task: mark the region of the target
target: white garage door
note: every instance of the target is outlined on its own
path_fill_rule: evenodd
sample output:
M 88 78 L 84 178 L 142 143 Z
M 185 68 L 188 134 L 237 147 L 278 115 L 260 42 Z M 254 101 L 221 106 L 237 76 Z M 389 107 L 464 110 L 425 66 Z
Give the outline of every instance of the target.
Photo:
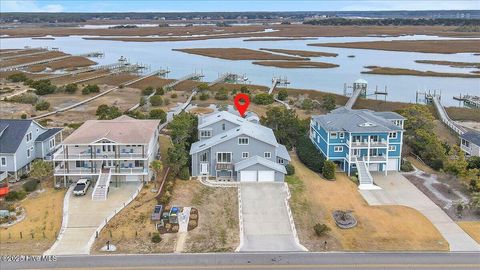
M 388 159 L 387 168 L 388 172 L 389 171 L 393 170 L 398 171 L 398 159 Z
M 275 171 L 258 171 L 258 181 L 261 182 L 274 182 Z
M 243 182 L 256 182 L 257 180 L 257 171 L 241 171 L 240 174 L 240 181 Z
M 379 169 L 379 164 L 375 163 L 376 164 L 370 164 L 369 167 L 369 171 L 378 171 Z
M 126 176 L 126 180 L 127 182 L 140 181 L 140 176 L 134 175 L 130 176 Z

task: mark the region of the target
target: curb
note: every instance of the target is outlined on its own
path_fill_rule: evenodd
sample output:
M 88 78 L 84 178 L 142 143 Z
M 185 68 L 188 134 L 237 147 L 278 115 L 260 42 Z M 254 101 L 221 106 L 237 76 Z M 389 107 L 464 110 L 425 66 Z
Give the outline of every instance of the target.
M 235 250 L 235 252 L 239 252 L 243 246 L 244 242 L 244 232 L 243 225 L 242 206 L 241 191 L 241 187 L 242 186 L 238 185 L 238 200 L 239 218 L 239 242 L 240 242 L 238 246 Z
M 288 202 L 291 197 L 291 196 L 288 185 L 285 181 L 284 186 L 287 195 L 285 199 L 285 204 L 287 209 L 288 217 L 289 215 L 289 220 L 291 227 L 294 240 L 297 246 L 303 251 L 308 251 L 308 249 L 306 248 L 301 244 L 300 243 L 295 225 L 292 213 Z

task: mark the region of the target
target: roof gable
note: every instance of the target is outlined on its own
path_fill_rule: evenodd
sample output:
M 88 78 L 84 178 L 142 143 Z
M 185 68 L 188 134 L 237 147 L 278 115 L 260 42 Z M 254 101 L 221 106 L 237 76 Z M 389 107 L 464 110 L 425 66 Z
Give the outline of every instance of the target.
M 7 119 L 0 119 L 0 127 L 4 128 L 0 138 L 0 153 L 15 153 L 20 145 L 22 141 L 25 137 L 25 135 L 29 128 L 33 120 Z
M 256 164 L 260 164 L 267 167 L 275 170 L 285 174 L 287 173 L 286 170 L 285 166 L 279 164 L 265 158 L 257 156 L 253 156 L 253 157 L 238 162 L 234 165 L 235 171 L 239 171 L 247 168 L 252 166 Z

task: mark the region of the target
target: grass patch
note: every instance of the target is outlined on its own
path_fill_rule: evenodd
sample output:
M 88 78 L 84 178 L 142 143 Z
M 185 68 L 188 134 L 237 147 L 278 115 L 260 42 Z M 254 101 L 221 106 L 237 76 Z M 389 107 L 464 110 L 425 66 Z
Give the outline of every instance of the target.
M 456 223 L 468 234 L 478 243 L 480 244 L 480 221 L 462 221 Z

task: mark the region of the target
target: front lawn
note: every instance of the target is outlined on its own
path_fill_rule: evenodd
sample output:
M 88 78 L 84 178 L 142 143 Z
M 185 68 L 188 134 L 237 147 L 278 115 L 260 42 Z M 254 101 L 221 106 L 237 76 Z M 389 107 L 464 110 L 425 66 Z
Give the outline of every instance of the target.
M 429 220 L 415 210 L 404 206 L 369 206 L 359 193 L 356 185 L 344 173 L 337 173 L 335 181 L 327 181 L 303 165 L 295 154 L 291 154 L 292 162 L 296 171 L 295 176 L 287 178 L 291 189 L 292 195 L 290 202 L 301 244 L 311 251 L 324 251 L 324 241 L 327 241 L 327 250 L 370 251 L 420 251 L 435 250 L 448 251 L 448 244 Z M 335 210 L 351 210 L 358 221 L 357 227 L 345 230 L 337 228 L 331 214 Z M 327 236 L 317 237 L 312 227 L 317 223 L 326 223 L 331 229 Z

